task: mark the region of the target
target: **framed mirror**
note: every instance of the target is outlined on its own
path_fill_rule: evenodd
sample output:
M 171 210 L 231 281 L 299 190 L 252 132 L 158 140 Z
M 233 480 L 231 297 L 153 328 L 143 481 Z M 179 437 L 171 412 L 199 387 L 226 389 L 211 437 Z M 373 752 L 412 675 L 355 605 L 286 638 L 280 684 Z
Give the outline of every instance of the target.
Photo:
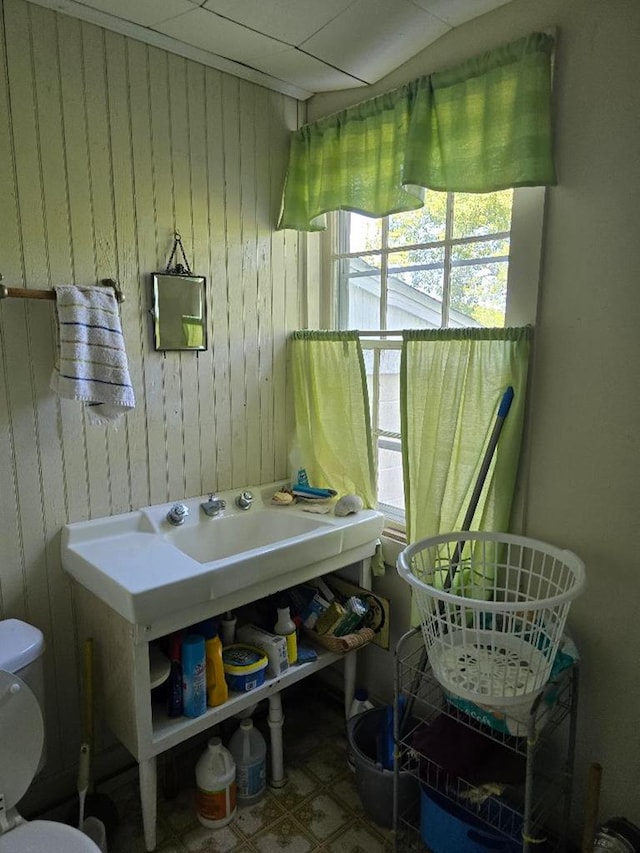
M 165 273 L 152 274 L 152 292 L 153 306 L 151 312 L 153 320 L 155 350 L 207 350 L 206 299 L 206 278 L 197 276 Z

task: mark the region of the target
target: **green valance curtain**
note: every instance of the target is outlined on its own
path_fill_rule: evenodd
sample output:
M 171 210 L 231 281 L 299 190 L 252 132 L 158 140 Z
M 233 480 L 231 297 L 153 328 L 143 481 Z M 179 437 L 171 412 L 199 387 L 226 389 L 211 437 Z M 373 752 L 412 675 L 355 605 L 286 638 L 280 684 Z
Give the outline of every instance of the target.
M 531 335 L 531 327 L 496 329 L 478 328 L 404 331 L 400 383 L 407 540 L 411 542 L 450 531 L 461 529 L 503 394 L 510 385 L 514 390 L 514 398 L 502 430 L 471 527 L 487 531 L 508 531 L 521 443 Z
M 511 187 L 555 184 L 556 180 L 552 152 L 551 115 L 551 60 L 553 38 L 538 32 L 448 70 L 431 74 L 299 129 L 292 134 L 289 161 L 278 227 L 310 231 L 324 229 L 324 213 L 342 208 L 377 217 L 422 207 L 424 188 L 443 191 L 490 192 Z

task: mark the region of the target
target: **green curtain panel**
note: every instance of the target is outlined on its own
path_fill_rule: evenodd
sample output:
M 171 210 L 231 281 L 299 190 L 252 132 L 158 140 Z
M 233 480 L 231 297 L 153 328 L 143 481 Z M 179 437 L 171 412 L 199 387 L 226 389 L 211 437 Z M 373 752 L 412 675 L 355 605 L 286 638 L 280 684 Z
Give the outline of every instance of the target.
M 367 508 L 376 508 L 375 472 L 371 438 L 368 396 L 364 360 L 357 332 L 296 331 L 290 336 L 289 347 L 294 409 L 294 432 L 291 452 L 294 468 L 305 467 L 311 486 L 335 489 L 340 494 L 358 494 Z M 376 575 L 385 571 L 379 554 L 372 564 L 372 569 Z
M 449 70 L 422 77 L 402 87 L 305 126 L 292 133 L 289 162 L 278 227 L 309 231 L 326 228 L 324 213 L 335 210 L 349 210 L 377 217 L 421 207 L 425 188 L 442 191 L 491 192 L 511 187 L 556 184 L 552 152 L 551 107 L 551 65 L 553 37 L 537 32 Z
M 461 529 L 503 394 L 509 385 L 514 388 L 514 398 L 502 431 L 471 527 L 476 530 L 508 531 L 521 443 L 530 345 L 531 327 L 497 329 L 462 329 L 405 331 L 401 361 L 401 414 L 407 538 L 409 542 Z

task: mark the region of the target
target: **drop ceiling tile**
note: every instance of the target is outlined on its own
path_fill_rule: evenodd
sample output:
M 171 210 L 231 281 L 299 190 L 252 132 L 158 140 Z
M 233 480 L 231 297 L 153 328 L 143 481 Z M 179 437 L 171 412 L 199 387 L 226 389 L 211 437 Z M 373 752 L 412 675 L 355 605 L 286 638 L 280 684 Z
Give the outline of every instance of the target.
M 191 11 L 166 21 L 153 28 L 157 31 L 186 43 L 244 64 L 252 66 L 252 59 L 256 56 L 266 56 L 283 50 L 282 43 L 219 16 L 205 9 L 192 7 Z
M 122 19 L 144 26 L 150 26 L 189 11 L 193 10 L 193 3 L 189 0 L 135 0 L 135 3 L 130 0 L 79 0 L 81 5 L 96 9 Z
M 413 0 L 413 2 L 424 10 L 452 26 L 457 26 L 482 15 L 511 1 L 509 0 Z
M 348 9 L 303 44 L 302 48 L 318 58 L 368 83 L 375 82 L 401 65 L 449 30 L 450 26 L 407 0 L 357 0 Z
M 241 0 L 206 0 L 203 7 L 234 21 L 295 46 L 311 36 L 353 4 L 356 0 Z
M 278 79 L 290 82 L 296 80 L 296 85 L 313 92 L 319 92 L 348 89 L 363 86 L 362 82 L 349 75 L 343 73 L 315 58 L 307 55 L 298 50 L 292 48 L 265 57 L 253 58 L 252 67 Z

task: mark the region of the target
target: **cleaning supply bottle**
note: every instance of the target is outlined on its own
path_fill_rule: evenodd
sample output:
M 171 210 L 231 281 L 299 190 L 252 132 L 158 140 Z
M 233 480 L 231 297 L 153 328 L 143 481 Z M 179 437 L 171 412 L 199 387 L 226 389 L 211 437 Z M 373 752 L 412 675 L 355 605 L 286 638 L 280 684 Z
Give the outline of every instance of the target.
M 205 643 L 204 637 L 199 634 L 189 634 L 182 641 L 182 676 L 183 698 L 183 714 L 188 717 L 196 717 L 206 712 L 207 703 Z
M 349 712 L 348 718 L 367 710 L 373 709 L 374 705 L 369 700 L 367 690 L 363 688 L 356 688 Z
M 237 794 L 235 761 L 229 750 L 224 747 L 219 737 L 213 737 L 208 742 L 207 748 L 198 761 L 195 772 L 197 789 L 196 802 L 197 818 L 202 825 L 212 828 L 221 828 L 233 819 L 237 810 Z
M 200 624 L 199 628 L 205 638 L 206 656 L 206 675 L 207 705 L 212 706 L 219 706 L 228 700 L 228 687 L 225 677 L 222 654 L 223 645 L 218 633 L 215 619 L 209 619 Z
M 231 611 L 228 611 L 220 621 L 222 644 L 225 646 L 235 643 L 236 631 L 236 618 Z
M 167 697 L 167 716 L 173 718 L 182 716 L 183 710 L 182 673 L 181 653 L 182 637 L 178 631 L 171 636 L 170 645 L 170 671 L 168 680 Z
M 242 719 L 239 727 L 229 740 L 229 749 L 235 760 L 236 768 L 237 799 L 240 806 L 253 804 L 264 796 L 266 789 L 266 743 L 262 735 L 254 726 L 251 718 Z
M 282 606 L 277 608 L 278 617 L 274 628 L 274 632 L 279 635 L 285 636 L 287 645 L 287 657 L 290 665 L 297 663 L 297 642 L 296 627 L 290 615 L 290 611 L 289 607 L 283 604 Z

